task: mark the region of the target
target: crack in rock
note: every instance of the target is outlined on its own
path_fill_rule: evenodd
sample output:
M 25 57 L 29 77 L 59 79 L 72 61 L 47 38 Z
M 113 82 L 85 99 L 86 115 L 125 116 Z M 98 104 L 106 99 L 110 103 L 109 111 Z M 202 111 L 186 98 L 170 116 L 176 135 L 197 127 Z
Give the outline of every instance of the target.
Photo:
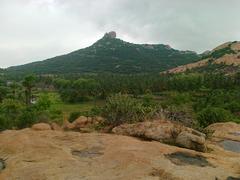
M 105 153 L 101 152 L 103 149 L 104 148 L 96 147 L 91 147 L 93 148 L 89 148 L 81 150 L 72 150 L 72 155 L 80 157 L 91 158 L 100 156 L 104 154 Z

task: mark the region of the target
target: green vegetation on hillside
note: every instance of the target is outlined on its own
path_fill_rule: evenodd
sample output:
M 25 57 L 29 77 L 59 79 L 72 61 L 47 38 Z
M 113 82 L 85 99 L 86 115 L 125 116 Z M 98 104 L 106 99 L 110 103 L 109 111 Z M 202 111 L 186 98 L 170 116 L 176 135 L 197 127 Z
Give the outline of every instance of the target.
M 179 51 L 171 48 L 165 45 L 156 45 L 134 44 L 123 41 L 115 38 L 110 38 L 105 36 L 99 40 L 91 46 L 84 49 L 81 49 L 65 55 L 59 56 L 49 59 L 42 61 L 14 67 L 11 67 L 6 70 L 6 74 L 10 75 L 34 73 L 39 74 L 65 74 L 88 73 L 104 73 L 102 72 L 115 73 L 129 74 L 140 73 L 156 73 L 172 68 L 182 65 L 197 61 L 199 57 L 195 52 L 185 51 Z
M 227 54 L 236 54 L 236 53 L 233 49 L 232 51 L 231 45 L 235 43 L 236 42 L 231 42 L 233 43 L 230 43 L 226 46 L 228 47 L 218 49 L 205 56 L 202 57 L 202 59 L 210 58 L 211 59 L 217 59 Z

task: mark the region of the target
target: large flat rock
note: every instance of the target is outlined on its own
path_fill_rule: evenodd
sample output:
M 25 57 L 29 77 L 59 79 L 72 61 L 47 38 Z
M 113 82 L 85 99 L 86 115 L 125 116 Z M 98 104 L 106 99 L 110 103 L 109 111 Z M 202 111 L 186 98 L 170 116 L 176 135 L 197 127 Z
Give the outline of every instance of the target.
M 0 133 L 0 159 L 4 160 L 5 169 L 0 169 L 0 180 L 79 180 L 83 179 L 90 180 L 106 180 L 117 179 L 121 180 L 148 179 L 162 179 L 167 180 L 169 179 L 190 180 L 196 179 L 213 180 L 217 178 L 225 180 L 229 177 L 240 177 L 240 158 L 239 154 L 229 152 L 225 153 L 217 150 L 212 153 L 201 153 L 164 144 L 154 141 L 144 141 L 131 137 L 109 134 L 99 134 L 95 133 L 89 134 L 83 134 L 76 132 L 53 131 L 49 130 L 43 131 L 36 131 L 29 129 L 17 131 L 7 131 Z

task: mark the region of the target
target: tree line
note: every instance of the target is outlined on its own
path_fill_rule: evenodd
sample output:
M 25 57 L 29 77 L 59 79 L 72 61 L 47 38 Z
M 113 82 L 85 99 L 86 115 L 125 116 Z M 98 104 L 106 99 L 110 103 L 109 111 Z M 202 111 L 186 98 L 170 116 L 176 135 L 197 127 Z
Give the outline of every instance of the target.
M 157 94 L 166 91 L 177 91 L 181 92 L 217 89 L 235 89 L 240 87 L 240 73 L 232 76 L 227 76 L 223 74 L 202 74 L 192 73 L 190 74 L 182 74 L 172 75 L 168 74 L 136 75 L 99 75 L 97 76 L 93 75 L 85 76 L 78 78 L 75 77 L 71 78 L 58 78 L 53 80 L 53 85 L 54 83 L 56 89 L 59 93 L 64 101 L 69 102 L 79 102 L 96 98 L 102 98 L 104 99 L 112 94 L 121 93 L 126 94 L 130 94 L 134 96 L 142 95 L 148 93 Z

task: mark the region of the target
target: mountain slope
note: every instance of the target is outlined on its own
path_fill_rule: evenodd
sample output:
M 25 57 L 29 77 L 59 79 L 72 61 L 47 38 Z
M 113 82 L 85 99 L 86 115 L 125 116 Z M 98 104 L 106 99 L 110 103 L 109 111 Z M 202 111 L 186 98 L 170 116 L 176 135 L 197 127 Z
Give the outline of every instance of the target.
M 232 73 L 239 72 L 240 70 L 240 42 L 237 41 L 225 43 L 210 51 L 203 54 L 201 60 L 197 62 L 184 65 L 171 69 L 165 72 L 172 73 L 179 73 L 187 71 L 210 72 L 208 71 L 215 72 Z
M 103 38 L 99 40 L 91 46 L 83 49 L 81 49 L 65 55 L 59 56 L 42 61 L 32 63 L 24 65 L 7 68 L 7 72 L 12 73 L 30 73 L 47 74 L 70 73 L 99 73 L 103 72 L 122 73 L 141 73 L 158 72 L 162 71 L 182 65 L 197 61 L 200 57 L 195 52 L 187 51 L 181 51 L 173 49 L 167 45 L 157 44 L 158 45 L 140 44 L 134 44 L 126 42 L 116 38 L 116 34 L 114 32 L 110 32 L 105 34 Z

